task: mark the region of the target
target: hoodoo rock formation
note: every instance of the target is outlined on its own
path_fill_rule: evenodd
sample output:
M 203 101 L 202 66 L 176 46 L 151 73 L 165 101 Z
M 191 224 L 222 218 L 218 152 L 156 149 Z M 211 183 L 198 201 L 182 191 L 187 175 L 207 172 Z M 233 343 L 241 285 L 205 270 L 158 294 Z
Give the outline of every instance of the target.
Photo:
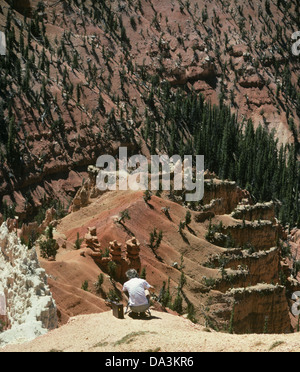
M 85 247 L 89 249 L 89 255 L 94 258 L 101 257 L 101 249 L 100 251 L 101 245 L 97 237 L 96 227 L 91 227 L 89 228 L 88 229 L 88 233 L 85 235 L 84 240 Z
M 122 244 L 115 240 L 109 242 L 109 247 L 106 252 L 101 249 L 101 244 L 97 235 L 97 228 L 95 227 L 88 227 L 88 233 L 84 235 L 84 240 L 82 248 L 84 253 L 88 254 L 95 262 L 100 267 L 106 272 L 113 276 L 117 280 L 123 282 L 126 278 L 126 271 L 134 267 L 139 273 L 141 269 L 140 250 L 140 244 L 135 237 L 132 238 L 125 243 L 124 250 L 122 250 Z M 111 269 L 112 265 L 114 269 Z
M 141 267 L 140 254 L 140 244 L 134 236 L 133 238 L 127 241 L 126 243 L 127 261 L 130 268 L 134 268 L 139 272 Z
M 140 251 L 140 244 L 135 237 L 127 241 L 125 245 L 125 252 L 122 251 L 122 244 L 115 240 L 109 243 L 109 257 L 103 257 L 102 254 L 96 256 L 93 252 L 91 255 L 99 265 L 101 267 L 107 272 L 114 275 L 113 276 L 117 281 L 124 282 L 126 279 L 126 271 L 133 268 L 140 272 L 141 268 L 141 263 L 139 255 Z M 113 273 L 111 273 L 111 262 L 114 266 Z

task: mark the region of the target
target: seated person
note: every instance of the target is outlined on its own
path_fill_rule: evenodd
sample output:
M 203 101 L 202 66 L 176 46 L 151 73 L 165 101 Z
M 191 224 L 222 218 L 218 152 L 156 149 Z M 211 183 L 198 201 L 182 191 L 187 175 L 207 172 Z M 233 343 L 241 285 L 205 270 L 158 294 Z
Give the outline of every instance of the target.
M 146 280 L 138 278 L 138 274 L 135 269 L 131 269 L 126 272 L 126 275 L 129 280 L 124 284 L 123 289 L 124 294 L 128 293 L 129 300 L 128 304 L 131 310 L 136 313 L 142 313 L 139 315 L 144 315 L 145 311 L 149 309 L 150 305 L 150 295 L 149 290 L 155 290 Z

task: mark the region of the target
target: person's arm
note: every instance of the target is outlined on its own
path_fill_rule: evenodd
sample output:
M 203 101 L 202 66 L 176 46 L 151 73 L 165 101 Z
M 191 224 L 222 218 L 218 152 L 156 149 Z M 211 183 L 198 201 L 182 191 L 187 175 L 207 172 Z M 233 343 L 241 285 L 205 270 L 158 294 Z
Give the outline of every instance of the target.
M 128 298 L 126 299 L 129 300 L 129 296 L 130 298 L 128 291 L 123 291 L 124 295 Z
M 145 282 L 145 289 L 149 290 L 150 292 L 154 292 L 155 290 L 155 288 L 146 281 Z
M 129 293 L 126 287 L 127 286 L 123 286 L 122 291 L 129 300 Z

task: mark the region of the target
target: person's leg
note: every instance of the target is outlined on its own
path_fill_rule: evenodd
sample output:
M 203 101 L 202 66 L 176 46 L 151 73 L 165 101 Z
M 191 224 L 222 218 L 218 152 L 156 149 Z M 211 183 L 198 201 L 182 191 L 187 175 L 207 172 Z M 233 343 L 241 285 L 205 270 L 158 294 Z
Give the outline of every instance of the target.
M 130 308 L 133 313 L 135 313 L 141 317 L 146 317 L 146 311 L 149 309 L 150 305 L 149 303 L 144 305 L 138 306 L 131 306 Z

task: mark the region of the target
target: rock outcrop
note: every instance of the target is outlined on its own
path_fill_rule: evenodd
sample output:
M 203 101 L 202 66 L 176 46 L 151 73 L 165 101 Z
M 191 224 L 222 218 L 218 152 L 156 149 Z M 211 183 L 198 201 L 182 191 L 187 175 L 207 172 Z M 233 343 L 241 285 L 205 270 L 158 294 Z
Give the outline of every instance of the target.
M 18 226 L 18 220 L 14 219 L 8 219 L 6 222 L 8 228 L 10 232 L 14 230 L 18 230 L 18 235 L 27 245 L 32 240 L 32 244 L 38 236 L 44 233 L 44 232 L 48 227 L 51 223 L 54 227 L 55 223 L 56 210 L 52 207 L 47 210 L 45 214 L 45 218 L 41 224 L 39 224 L 36 221 L 28 223 L 24 223 L 20 226 Z M 16 228 L 19 227 L 19 229 Z
M 280 251 L 276 246 L 267 251 L 262 250 L 258 252 L 250 252 L 247 250 L 237 250 L 239 249 L 230 250 L 223 254 L 216 256 L 213 262 L 216 267 L 222 267 L 222 278 L 219 279 L 216 284 L 216 289 L 222 292 L 225 292 L 231 288 L 253 286 L 259 283 L 279 283 L 280 253 Z
M 218 269 L 218 274 L 213 278 L 204 277 L 204 281 L 211 289 L 209 304 L 210 311 L 206 316 L 209 324 L 216 329 L 241 333 L 284 333 L 292 331 L 289 298 L 289 293 L 295 291 L 298 284 L 291 281 L 291 268 L 284 262 L 280 241 L 286 239 L 286 235 L 275 217 L 275 206 L 274 202 L 253 204 L 250 195 L 241 190 L 232 182 L 225 182 L 212 179 L 206 182 L 205 204 L 201 213 L 195 216 L 195 221 L 199 223 L 204 222 L 208 216 L 211 220 L 206 238 L 210 243 L 223 248 L 222 252 L 211 256 L 204 265 L 212 269 Z
M 10 325 L 10 329 L 0 334 L 0 345 L 16 342 L 29 340 L 46 333 L 49 330 L 57 327 L 57 317 L 56 306 L 47 283 L 47 276 L 45 270 L 40 267 L 35 249 L 28 250 L 26 246 L 22 245 L 17 235 L 13 232 L 9 232 L 7 225 L 3 223 L 0 229 L 0 293 L 2 293 L 2 300 L 5 299 L 5 305 L 2 306 L 6 313 L 7 321 Z
M 210 57 L 204 53 L 202 57 L 202 61 L 196 66 L 191 66 L 185 69 L 175 69 L 170 71 L 171 77 L 168 79 L 171 85 L 174 86 L 187 84 L 189 82 L 193 83 L 202 80 L 207 80 L 212 79 L 216 77 L 216 68 L 215 64 L 211 61 Z
M 134 236 L 133 238 L 127 241 L 126 243 L 127 261 L 129 265 L 131 267 L 140 269 L 141 265 L 140 258 L 140 244 Z
M 90 199 L 95 198 L 101 194 L 101 191 L 96 187 L 96 183 L 98 172 L 99 174 L 99 170 L 97 167 L 90 165 L 92 166 L 88 166 L 88 178 L 83 184 L 76 194 L 69 209 L 70 212 L 75 212 L 84 207 L 88 205 L 90 201 Z
M 223 181 L 215 178 L 213 179 L 205 179 L 205 189 L 203 201 L 203 211 L 212 213 L 217 214 L 228 214 L 232 212 L 242 201 L 246 199 L 248 203 L 251 203 L 251 196 L 247 191 L 243 190 L 237 186 L 236 182 L 232 181 Z
M 2 293 L 0 293 L 0 332 L 2 332 L 8 329 L 10 325 L 10 323 L 7 315 L 6 302 L 6 298 L 4 294 Z
M 115 270 L 115 279 L 123 283 L 126 279 L 126 271 L 133 268 L 140 272 L 141 268 L 141 263 L 139 255 L 140 251 L 140 244 L 134 236 L 133 238 L 127 241 L 125 245 L 125 252 L 122 252 L 122 245 L 115 240 L 115 241 L 110 242 L 110 246 L 109 250 L 110 254 L 108 259 L 102 259 L 102 265 L 103 263 L 109 267 L 109 262 L 114 262 L 116 267 Z
M 266 220 L 275 221 L 275 203 L 273 202 L 269 202 L 267 203 L 258 203 L 254 205 L 251 205 L 239 204 L 236 208 L 231 214 L 232 217 L 236 219 L 253 221 L 254 220 Z
M 212 321 L 218 330 L 230 331 L 238 334 L 247 333 L 255 333 L 259 334 L 266 333 L 288 333 L 292 331 L 289 315 L 289 309 L 286 297 L 285 286 L 266 284 L 262 283 L 251 287 L 231 289 L 224 295 L 213 300 L 210 309 L 212 317 Z
M 241 247 L 249 244 L 257 250 L 263 250 L 267 249 L 276 245 L 277 240 L 279 237 L 279 232 L 277 226 L 270 221 L 256 221 L 249 223 L 241 224 L 230 226 L 225 227 L 222 231 L 226 236 L 230 235 L 232 238 L 236 246 L 240 246 Z
M 84 238 L 85 244 L 86 247 L 90 249 L 94 252 L 100 252 L 101 245 L 98 240 L 97 235 L 96 227 L 91 227 L 88 229 L 88 233 L 87 233 Z
M 96 228 L 93 227 L 88 229 L 89 230 L 84 239 L 84 247 L 88 255 L 94 259 L 94 260 L 103 270 L 111 275 L 118 281 L 124 282 L 126 279 L 126 271 L 134 267 L 139 273 L 141 269 L 140 252 L 140 242 L 134 237 L 129 240 L 125 243 L 125 251 L 122 250 L 122 244 L 115 240 L 111 241 L 109 244 L 108 252 L 103 252 L 101 249 L 101 245 L 98 239 Z M 113 263 L 113 274 L 111 271 L 111 263 Z

